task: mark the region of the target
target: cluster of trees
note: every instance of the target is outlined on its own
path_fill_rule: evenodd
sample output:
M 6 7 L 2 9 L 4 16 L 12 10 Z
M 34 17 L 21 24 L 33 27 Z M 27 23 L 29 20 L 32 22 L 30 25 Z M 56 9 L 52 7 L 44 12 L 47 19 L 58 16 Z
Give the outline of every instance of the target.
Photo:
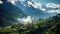
M 9 26 L 1 27 L 0 30 L 0 34 L 57 34 L 58 33 L 59 34 L 59 30 L 60 30 L 59 28 L 60 24 L 59 26 L 60 20 L 60 14 L 57 15 L 51 18 L 47 19 L 40 19 L 37 21 L 29 24 L 29 23 L 24 25 L 22 24 L 13 25 Z M 58 32 L 57 33 L 57 31 L 58 31 Z

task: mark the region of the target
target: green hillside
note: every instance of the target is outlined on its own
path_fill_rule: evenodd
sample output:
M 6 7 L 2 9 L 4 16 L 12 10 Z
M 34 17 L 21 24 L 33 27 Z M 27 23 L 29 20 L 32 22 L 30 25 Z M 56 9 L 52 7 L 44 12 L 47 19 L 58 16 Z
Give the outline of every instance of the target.
M 51 17 L 47 19 L 40 19 L 34 22 L 23 25 L 23 24 L 12 25 L 10 26 L 0 27 L 0 34 L 54 34 L 59 33 L 60 29 L 59 28 L 60 24 L 59 26 L 60 22 L 60 14 L 57 15 L 53 17 Z M 58 32 L 57 33 L 57 31 L 58 31 Z

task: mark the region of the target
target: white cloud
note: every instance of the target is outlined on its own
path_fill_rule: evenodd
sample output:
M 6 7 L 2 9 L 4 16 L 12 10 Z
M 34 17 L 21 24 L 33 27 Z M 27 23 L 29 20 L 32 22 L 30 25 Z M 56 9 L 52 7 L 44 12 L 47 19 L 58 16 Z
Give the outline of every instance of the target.
M 30 7 L 31 4 L 34 8 L 38 8 L 42 6 L 40 5 L 42 4 L 34 2 L 34 5 L 32 2 L 28 1 L 28 6 Z
M 60 8 L 60 4 L 51 3 L 47 3 L 46 6 L 48 8 Z
M 22 5 L 25 0 L 9 0 L 6 2 L 9 2 L 13 4 L 14 6 L 15 4 L 15 2 L 20 1 Z M 25 6 L 25 5 L 24 4 L 24 6 Z
M 0 4 L 4 3 L 0 0 Z
M 15 5 L 15 2 L 18 0 L 9 0 L 6 2 L 10 2 Z
M 60 13 L 60 10 L 50 10 L 47 12 L 52 13 Z
M 28 3 L 29 8 L 31 4 L 34 8 L 39 9 L 43 11 L 47 10 L 44 8 L 42 8 L 42 4 L 34 2 L 35 3 L 33 3 L 29 1 L 28 2 Z
M 46 11 L 46 9 L 45 8 L 41 8 L 42 11 Z
M 46 12 L 50 13 L 55 13 L 60 14 L 60 4 L 51 3 L 47 3 L 46 6 L 48 8 L 53 8 L 53 9 Z M 55 10 L 54 11 L 55 8 L 59 8 Z
M 18 19 L 19 22 L 23 22 L 25 24 L 29 23 L 27 22 L 32 23 L 32 18 L 29 16 L 26 17 L 28 18 L 21 18 L 23 19 L 19 18 Z

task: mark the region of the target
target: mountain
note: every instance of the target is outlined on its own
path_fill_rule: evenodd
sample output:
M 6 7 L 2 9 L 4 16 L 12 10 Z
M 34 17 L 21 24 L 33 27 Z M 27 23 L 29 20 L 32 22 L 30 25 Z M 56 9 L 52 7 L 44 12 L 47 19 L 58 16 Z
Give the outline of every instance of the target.
M 19 22 L 19 23 L 22 23 L 25 22 L 26 23 L 26 22 L 31 22 L 32 20 L 37 20 L 41 18 L 41 19 L 48 18 L 49 17 L 49 14 L 47 12 L 45 12 L 39 9 L 38 5 L 35 4 L 35 2 L 32 1 L 32 0 L 25 0 L 25 1 L 22 1 L 22 0 L 1 0 L 4 3 L 0 4 L 0 13 L 2 12 L 2 14 L 0 14 L 1 15 L 1 19 L 4 18 L 2 21 L 4 20 L 5 21 L 6 20 L 6 24 L 8 20 L 9 23 L 14 23 L 15 22 L 15 23 L 18 23 Z M 3 13 L 2 10 L 4 10 L 4 14 Z M 3 17 L 2 17 L 2 14 L 3 14 Z M 7 20 L 6 20 L 7 19 Z
M 28 14 L 29 16 L 32 16 L 34 19 L 39 19 L 40 17 L 42 17 L 43 14 L 42 13 L 44 13 L 40 10 L 39 9 L 36 9 L 32 5 L 30 5 L 30 8 L 27 3 L 28 3 L 28 1 L 25 1 L 24 4 L 19 4 L 16 2 L 16 6 L 22 9 L 22 10 L 24 10 L 25 13 Z M 23 6 L 25 4 L 26 6 Z M 20 6 L 20 5 L 22 5 Z M 22 7 L 21 7 L 22 6 Z
M 0 26 L 9 25 L 17 23 L 19 23 L 17 19 L 19 18 L 23 18 L 27 16 L 24 12 L 25 11 L 23 11 L 19 8 L 8 2 L 2 0 L 3 2 L 3 4 L 0 4 L 0 20 L 1 18 L 0 22 Z
M 49 14 L 48 14 L 45 12 L 44 12 L 41 10 L 37 8 L 35 8 L 35 3 L 31 0 L 26 0 L 24 1 L 18 0 L 16 1 L 14 2 L 16 3 L 12 3 L 12 1 L 8 1 L 11 3 L 22 10 L 29 16 L 31 16 L 33 20 L 37 20 L 36 19 L 38 20 L 40 18 L 47 18 Z M 29 6 L 29 4 L 30 4 L 30 5 Z M 32 4 L 33 4 L 33 5 L 32 6 Z

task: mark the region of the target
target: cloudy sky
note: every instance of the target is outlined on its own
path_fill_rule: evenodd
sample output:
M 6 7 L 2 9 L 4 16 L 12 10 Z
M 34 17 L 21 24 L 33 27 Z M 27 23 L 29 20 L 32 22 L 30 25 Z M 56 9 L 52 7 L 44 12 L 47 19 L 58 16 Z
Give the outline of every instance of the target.
M 33 4 L 32 2 L 28 1 L 28 6 L 31 5 L 35 8 L 39 9 L 43 11 L 46 11 L 52 13 L 60 13 L 60 0 L 31 0 L 35 3 Z M 8 0 L 8 2 L 11 2 L 12 4 L 16 4 L 15 3 L 17 0 Z M 0 0 L 0 4 L 4 3 Z M 26 1 L 24 0 L 19 0 L 20 1 Z
M 44 8 L 46 9 L 46 11 L 51 13 L 60 13 L 60 0 L 33 0 L 34 2 L 40 3 L 41 5 L 45 5 L 45 7 L 43 7 Z M 42 6 L 41 6 L 42 7 Z M 46 7 L 46 8 L 45 7 Z
M 32 0 L 28 1 L 27 5 L 28 3 L 28 7 L 30 7 L 31 4 L 34 8 L 39 9 L 45 12 L 57 14 L 60 13 L 60 0 L 33 0 L 31 1 Z M 15 5 L 15 2 L 19 1 L 17 0 L 9 0 L 6 2 L 10 2 Z M 27 1 L 25 0 L 18 0 L 21 2 Z M 0 4 L 4 3 L 0 0 Z M 25 6 L 24 3 L 23 5 Z M 32 3 L 33 2 L 35 3 Z

